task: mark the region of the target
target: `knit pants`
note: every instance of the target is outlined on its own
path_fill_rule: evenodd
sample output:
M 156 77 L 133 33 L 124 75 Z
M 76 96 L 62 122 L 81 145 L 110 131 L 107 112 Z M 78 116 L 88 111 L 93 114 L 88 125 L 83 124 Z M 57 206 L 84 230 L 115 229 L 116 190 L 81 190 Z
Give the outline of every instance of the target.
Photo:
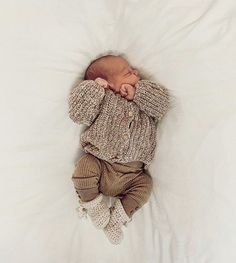
M 136 161 L 123 164 L 119 163 L 111 163 L 107 161 L 99 159 L 92 154 L 86 153 L 77 161 L 75 170 L 72 177 L 75 189 L 80 199 L 85 202 L 92 200 L 102 192 L 106 196 L 116 197 L 120 199 L 125 211 L 129 217 L 132 217 L 133 213 L 143 206 L 148 200 L 150 196 L 152 188 L 152 180 L 151 176 L 145 173 L 143 167 L 144 167 L 144 163 Z

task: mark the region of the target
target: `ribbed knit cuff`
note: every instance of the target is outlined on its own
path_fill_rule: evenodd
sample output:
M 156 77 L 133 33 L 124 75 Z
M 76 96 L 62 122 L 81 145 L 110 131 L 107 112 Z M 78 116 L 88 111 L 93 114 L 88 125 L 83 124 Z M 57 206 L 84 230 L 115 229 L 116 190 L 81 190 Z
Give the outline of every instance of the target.
M 168 90 L 159 84 L 156 84 L 155 82 L 147 80 L 139 80 L 135 86 L 136 88 L 136 92 L 133 100 L 140 108 L 142 110 L 147 114 L 152 117 L 156 118 L 160 120 L 169 108 L 169 95 Z
M 96 81 L 90 80 L 86 80 L 82 82 L 81 82 L 77 87 L 72 90 L 69 96 L 69 115 L 72 120 L 77 123 L 83 123 L 87 125 L 90 125 L 96 115 L 99 111 L 99 106 L 102 101 L 102 100 L 105 95 L 105 89 L 95 82 Z
M 81 87 L 83 86 L 86 94 L 91 96 L 91 100 L 100 100 L 105 94 L 105 89 L 97 83 L 95 81 L 91 80 L 86 80 L 82 82 Z

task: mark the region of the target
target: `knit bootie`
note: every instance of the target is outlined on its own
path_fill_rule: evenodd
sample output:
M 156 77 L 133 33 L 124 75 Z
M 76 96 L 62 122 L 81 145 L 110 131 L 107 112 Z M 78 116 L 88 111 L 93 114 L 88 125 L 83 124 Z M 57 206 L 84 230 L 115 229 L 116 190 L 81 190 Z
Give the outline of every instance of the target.
M 95 227 L 99 229 L 103 228 L 108 224 L 110 217 L 110 212 L 109 208 L 105 202 L 103 200 L 103 195 L 101 194 L 99 194 L 96 198 L 90 201 L 86 202 L 83 202 L 80 198 L 79 201 L 80 206 L 76 209 L 78 212 L 80 218 L 84 217 L 85 215 L 85 218 L 87 214 L 89 215 L 91 220 Z
M 123 236 L 122 225 L 127 226 L 127 223 L 131 221 L 132 219 L 128 217 L 128 216 L 125 211 L 121 202 L 120 199 L 117 199 L 114 204 L 112 208 L 111 206 L 111 213 L 110 220 L 106 227 L 103 230 L 105 234 L 111 243 L 116 245 L 121 243 Z

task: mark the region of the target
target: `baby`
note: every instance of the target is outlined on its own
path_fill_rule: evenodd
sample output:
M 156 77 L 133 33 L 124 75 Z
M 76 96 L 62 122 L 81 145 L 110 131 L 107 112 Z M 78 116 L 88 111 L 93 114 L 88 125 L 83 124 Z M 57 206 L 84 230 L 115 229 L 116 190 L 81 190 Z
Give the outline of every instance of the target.
M 102 229 L 109 241 L 113 244 L 120 244 L 123 238 L 122 225 L 126 226 L 132 220 L 133 214 L 147 202 L 152 191 L 152 178 L 145 170 L 153 158 L 156 145 L 156 135 L 157 125 L 169 108 L 170 98 L 168 90 L 159 84 L 149 80 L 141 79 L 138 70 L 132 68 L 126 59 L 121 56 L 107 55 L 94 60 L 88 67 L 85 73 L 84 80 L 72 90 L 69 96 L 69 116 L 75 123 L 88 125 L 87 129 L 81 134 L 80 141 L 85 154 L 77 161 L 72 178 L 79 200 L 78 210 L 81 217 L 88 214 L 95 227 Z M 102 196 L 116 197 L 114 204 L 109 208 Z

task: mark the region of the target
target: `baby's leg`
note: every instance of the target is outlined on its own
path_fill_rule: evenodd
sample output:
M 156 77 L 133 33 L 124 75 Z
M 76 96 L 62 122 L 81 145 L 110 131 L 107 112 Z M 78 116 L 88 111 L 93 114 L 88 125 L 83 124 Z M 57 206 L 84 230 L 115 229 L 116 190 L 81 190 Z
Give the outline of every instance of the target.
M 151 193 L 152 187 L 152 178 L 146 174 L 141 171 L 138 175 L 133 178 L 130 178 L 130 180 L 125 191 L 122 191 L 118 196 L 117 194 L 118 199 L 114 202 L 112 209 L 110 220 L 106 227 L 104 228 L 104 232 L 107 237 L 111 243 L 115 244 L 119 244 L 123 238 L 122 225 L 130 222 L 133 213 L 143 206 L 148 200 Z M 128 178 L 125 176 L 129 176 L 129 174 L 123 174 L 124 178 Z
M 110 218 L 110 211 L 108 205 L 104 201 L 101 193 L 99 193 L 99 183 L 101 175 L 101 167 L 100 160 L 94 156 L 88 153 L 87 153 L 76 163 L 76 168 L 73 174 L 72 178 L 76 191 L 78 194 L 80 206 L 78 208 L 79 215 L 83 217 L 87 213 L 89 216 L 95 227 L 101 229 L 105 227 L 108 223 Z
M 73 174 L 72 179 L 74 186 L 79 197 L 83 202 L 87 202 L 92 200 L 98 196 L 99 194 L 99 181 L 101 174 L 101 165 L 99 159 L 98 159 L 94 156 L 88 153 L 86 153 L 86 154 L 82 156 L 78 162 L 76 164 L 76 168 Z
M 135 212 L 145 204 L 148 200 L 151 194 L 153 184 L 152 179 L 148 174 L 142 173 L 140 175 L 134 178 L 126 191 L 122 193 L 122 195 L 121 202 L 128 216 L 131 217 L 133 214 Z

